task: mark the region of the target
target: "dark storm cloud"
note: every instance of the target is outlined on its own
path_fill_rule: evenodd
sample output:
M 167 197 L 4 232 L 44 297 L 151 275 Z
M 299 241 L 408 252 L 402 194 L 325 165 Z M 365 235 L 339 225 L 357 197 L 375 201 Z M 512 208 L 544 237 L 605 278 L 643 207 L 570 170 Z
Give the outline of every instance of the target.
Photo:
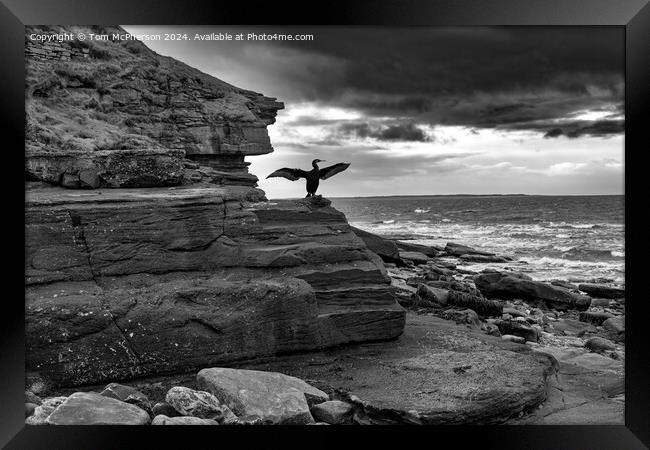
M 415 124 L 411 123 L 396 124 L 385 126 L 377 125 L 373 125 L 369 123 L 345 123 L 340 125 L 334 134 L 340 136 L 355 136 L 361 138 L 373 138 L 382 141 L 396 141 L 425 142 L 430 140 L 422 129 L 418 128 Z
M 476 27 L 448 28 L 296 27 L 270 28 L 180 27 L 186 32 L 270 32 L 288 34 L 314 34 L 313 41 L 204 42 L 176 43 L 168 45 L 187 45 L 186 52 L 209 55 L 205 66 L 215 74 L 233 74 L 226 81 L 278 97 L 289 106 L 300 102 L 355 109 L 374 127 L 373 120 L 389 118 L 419 124 L 464 126 L 472 128 L 526 129 L 523 124 L 530 124 L 530 131 L 549 132 L 536 126 L 536 122 L 568 117 L 577 111 L 611 107 L 622 103 L 624 82 L 623 62 L 624 36 L 621 27 Z M 295 124 L 317 124 L 318 118 L 298 117 Z M 386 133 L 386 137 L 404 135 L 396 129 Z M 417 140 L 416 133 L 409 138 Z
M 564 136 L 574 139 L 585 135 L 592 136 L 605 137 L 617 134 L 623 133 L 624 129 L 624 121 L 620 120 L 603 120 L 599 121 L 594 121 L 588 124 L 575 122 L 574 123 L 566 124 L 561 127 L 555 127 L 548 130 L 544 135 L 545 138 L 554 138 Z
M 544 134 L 544 137 L 547 138 L 553 138 L 558 137 L 564 134 L 563 130 L 560 128 L 552 128 Z
M 520 130 L 522 123 L 553 119 L 566 116 L 580 109 L 602 108 L 623 101 L 623 32 L 617 28 L 516 28 L 485 27 L 458 29 L 411 29 L 398 32 L 393 29 L 312 29 L 316 39 L 311 42 L 285 42 L 266 46 L 269 52 L 291 49 L 296 62 L 300 61 L 304 67 L 318 67 L 308 77 L 287 75 L 292 90 L 286 100 L 308 101 L 357 109 L 370 118 L 377 116 L 409 118 L 420 123 L 456 125 L 480 128 L 507 127 L 510 123 Z M 401 133 L 396 129 L 386 135 Z

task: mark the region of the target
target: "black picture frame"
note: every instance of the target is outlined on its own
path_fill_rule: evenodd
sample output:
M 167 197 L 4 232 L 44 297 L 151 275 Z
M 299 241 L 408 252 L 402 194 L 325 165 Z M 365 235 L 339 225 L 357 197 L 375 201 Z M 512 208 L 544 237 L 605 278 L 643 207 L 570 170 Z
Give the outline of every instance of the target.
M 5 245 L 4 294 L 0 330 L 0 445 L 10 448 L 131 448 L 141 439 L 151 448 L 159 443 L 193 445 L 185 437 L 209 439 L 216 445 L 225 445 L 224 436 L 239 440 L 238 446 L 251 437 L 265 439 L 264 446 L 271 442 L 270 434 L 280 434 L 302 446 L 318 442 L 317 433 L 336 445 L 331 437 L 342 430 L 329 427 L 305 427 L 288 429 L 283 427 L 229 427 L 210 430 L 178 427 L 157 427 L 156 432 L 147 427 L 25 427 L 24 417 L 24 288 L 19 285 L 24 269 L 24 228 L 19 218 L 24 216 L 24 176 L 22 171 L 24 139 L 24 24 L 137 24 L 364 25 L 437 26 L 518 25 L 601 25 L 626 27 L 626 84 L 625 107 L 626 286 L 628 302 L 626 308 L 626 397 L 624 426 L 553 426 L 431 427 L 347 427 L 344 433 L 383 439 L 396 432 L 405 445 L 441 445 L 441 437 L 456 446 L 471 443 L 483 447 L 514 448 L 547 448 L 622 449 L 645 448 L 650 445 L 650 419 L 648 381 L 650 377 L 646 329 L 648 299 L 642 295 L 645 246 L 643 231 L 645 208 L 643 153 L 650 150 L 648 127 L 650 104 L 650 8 L 647 0 L 437 0 L 328 2 L 295 4 L 290 2 L 249 0 L 245 2 L 148 0 L 61 0 L 57 2 L 42 0 L 0 0 L 1 73 L 1 123 L 5 130 L 2 141 L 4 163 L 2 173 L 5 189 L 3 206 L 5 243 L 16 244 L 9 254 Z

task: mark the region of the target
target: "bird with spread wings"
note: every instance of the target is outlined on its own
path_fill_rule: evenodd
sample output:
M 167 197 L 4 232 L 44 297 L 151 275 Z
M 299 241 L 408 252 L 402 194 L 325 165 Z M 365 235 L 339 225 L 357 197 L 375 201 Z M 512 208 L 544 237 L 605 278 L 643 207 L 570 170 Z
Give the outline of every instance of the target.
M 318 165 L 319 162 L 324 162 L 324 160 L 314 159 L 312 162 L 312 170 L 310 171 L 294 168 L 282 168 L 275 171 L 266 177 L 267 179 L 273 177 L 282 177 L 294 181 L 304 177 L 306 180 L 307 197 L 314 196 L 321 180 L 327 179 L 347 169 L 350 165 L 350 163 L 338 163 L 321 169 Z

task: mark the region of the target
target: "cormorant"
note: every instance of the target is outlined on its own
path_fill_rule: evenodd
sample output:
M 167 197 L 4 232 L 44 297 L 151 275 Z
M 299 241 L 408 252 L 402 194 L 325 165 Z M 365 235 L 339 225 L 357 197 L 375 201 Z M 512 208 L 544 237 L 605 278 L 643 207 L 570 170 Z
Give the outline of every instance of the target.
M 320 162 L 324 162 L 324 160 L 314 159 L 312 163 L 313 170 L 309 171 L 293 168 L 283 168 L 275 171 L 265 178 L 276 177 L 283 177 L 292 181 L 296 181 L 300 178 L 305 178 L 306 180 L 307 197 L 313 196 L 318 188 L 320 179 L 326 179 L 331 177 L 336 174 L 345 170 L 350 166 L 350 163 L 338 163 L 331 166 L 320 169 L 317 164 Z

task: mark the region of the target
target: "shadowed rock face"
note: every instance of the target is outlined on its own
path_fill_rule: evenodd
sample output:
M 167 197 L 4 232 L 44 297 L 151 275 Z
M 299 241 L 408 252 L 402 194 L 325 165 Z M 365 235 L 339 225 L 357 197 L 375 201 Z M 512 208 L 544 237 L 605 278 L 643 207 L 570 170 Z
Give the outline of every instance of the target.
M 54 385 L 74 385 L 188 370 L 285 353 L 318 349 L 345 343 L 392 339 L 403 333 L 404 311 L 395 301 L 382 261 L 353 233 L 343 214 L 329 206 L 317 206 L 311 200 L 260 202 L 261 190 L 243 187 L 123 189 L 84 191 L 40 186 L 27 190 L 26 297 L 27 370 Z
M 351 229 L 344 216 L 321 197 L 298 201 L 267 202 L 263 191 L 254 188 L 257 178 L 248 172 L 244 156 L 273 152 L 266 129 L 283 105 L 272 98 L 234 87 L 171 58 L 159 56 L 137 41 L 93 41 L 38 44 L 26 40 L 27 69 L 26 188 L 26 324 L 28 377 L 38 378 L 51 386 L 73 386 L 185 371 L 349 343 L 393 339 L 403 332 L 405 312 L 395 300 L 383 263 Z M 119 27 L 27 27 L 27 33 L 46 31 L 125 33 Z
M 182 160 L 186 156 L 213 170 L 210 176 L 215 183 L 254 186 L 258 179 L 250 174 L 244 156 L 265 154 L 273 151 L 266 128 L 275 121 L 275 115 L 284 105 L 260 94 L 235 87 L 171 58 L 158 55 L 139 41 L 128 40 L 52 42 L 43 44 L 26 39 L 26 172 L 29 178 L 72 188 L 167 186 L 193 182 L 184 172 Z M 26 34 L 47 32 L 121 33 L 127 33 L 119 27 L 38 26 L 26 28 Z

